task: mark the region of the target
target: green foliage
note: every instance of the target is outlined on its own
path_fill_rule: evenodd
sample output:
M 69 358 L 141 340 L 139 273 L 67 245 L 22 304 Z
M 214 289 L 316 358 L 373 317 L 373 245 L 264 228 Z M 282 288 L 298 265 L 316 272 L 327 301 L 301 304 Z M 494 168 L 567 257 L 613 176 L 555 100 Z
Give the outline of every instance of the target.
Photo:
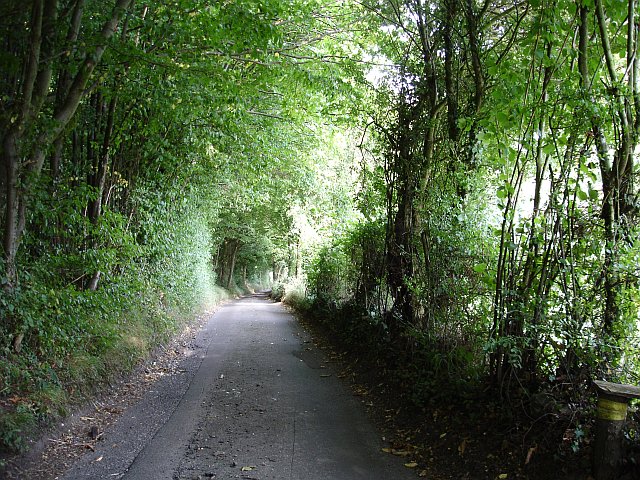
M 272 287 L 271 294 L 271 298 L 276 301 L 281 301 L 292 307 L 296 310 L 302 312 L 308 311 L 311 307 L 311 302 L 305 293 L 306 285 L 302 282 L 300 278 L 292 278 L 285 282 L 279 282 Z
M 34 170 L 18 193 L 25 206 L 25 230 L 19 234 L 15 275 L 3 262 L 0 300 L 2 381 L 0 397 L 6 429 L 5 446 L 18 447 L 30 421 L 51 419 L 117 374 L 127 371 L 195 313 L 229 296 L 219 285 L 227 282 L 235 293 L 268 286 L 275 276 L 281 280 L 298 273 L 304 260 L 299 231 L 294 231 L 293 205 L 311 206 L 310 191 L 318 190 L 323 170 L 315 155 L 332 148 L 321 133 L 333 130 L 320 116 L 329 113 L 342 120 L 359 99 L 353 78 L 363 75 L 354 60 L 337 62 L 332 59 L 350 44 L 350 33 L 336 21 L 335 30 L 328 22 L 338 7 L 320 2 L 239 1 L 222 7 L 198 0 L 179 0 L 170 6 L 161 3 L 133 4 L 118 26 L 64 130 L 54 136 L 38 137 L 39 132 L 52 132 L 54 116 L 90 47 L 99 43 L 103 22 L 111 14 L 113 2 L 87 4 L 74 44 L 64 43 L 72 32 L 71 11 L 61 11 L 44 43 L 54 49 L 36 60 L 53 66 L 47 96 L 29 117 L 22 118 L 21 101 L 26 69 L 18 68 L 32 50 L 28 10 L 3 4 L 0 34 L 11 50 L 0 54 L 4 75 L 0 81 L 2 139 L 18 131 L 20 173 L 35 165 L 29 156 L 36 147 L 47 153 L 42 166 Z M 11 184 L 1 181 L 0 211 L 5 212 Z M 355 13 L 339 8 L 344 22 Z M 17 131 L 12 128 L 16 119 L 25 120 Z M 335 154 L 329 151 L 322 164 Z
M 428 4 L 397 2 L 393 7 L 367 2 L 366 7 L 375 12 L 372 57 L 397 67 L 370 71 L 378 95 L 367 105 L 369 116 L 360 144 L 362 155 L 355 205 L 367 220 L 333 228 L 307 264 L 307 294 L 340 331 L 357 343 L 351 324 L 379 323 L 384 328 L 378 342 L 392 341 L 397 351 L 410 344 L 405 373 L 422 398 L 446 376 L 475 381 L 488 374 L 503 387 L 530 389 L 556 388 L 556 378 L 573 378 L 572 394 L 579 395 L 587 378 L 606 378 L 633 383 L 637 381 L 638 285 L 637 204 L 623 190 L 634 183 L 629 169 L 626 184 L 606 183 L 625 174 L 610 171 L 617 158 L 636 158 L 621 140 L 625 118 L 637 118 L 626 73 L 633 69 L 625 19 L 627 4 L 604 2 L 606 33 L 600 32 L 593 10 L 589 10 L 585 54 L 575 52 L 576 4 L 569 2 L 530 2 L 526 8 L 501 11 L 498 5 L 462 12 L 448 20 L 448 8 L 457 2 Z M 590 78 L 588 92 L 576 67 L 583 59 Z M 613 63 L 607 64 L 602 36 L 609 35 Z M 354 318 L 345 321 L 341 312 L 351 309 Z M 609 194 L 617 198 L 614 208 L 606 204 Z
M 323 246 L 318 253 L 313 262 L 307 270 L 307 279 L 310 291 L 315 299 L 327 301 L 342 301 L 346 296 L 346 290 L 347 286 L 346 277 L 348 265 L 348 257 L 342 249 L 340 245 Z
M 637 122 L 637 86 L 624 80 L 634 71 L 625 2 L 603 1 L 612 56 L 608 60 L 596 16 L 589 10 L 585 52 L 576 50 L 578 4 L 569 1 L 477 6 L 474 2 L 350 2 L 246 0 L 217 5 L 201 0 L 134 3 L 117 29 L 64 130 L 49 137 L 57 125 L 53 119 L 89 49 L 96 45 L 113 2 L 89 3 L 74 45 L 67 45 L 71 14 L 62 10 L 41 50 L 31 45 L 29 9 L 0 6 L 0 34 L 8 50 L 0 53 L 0 123 L 3 145 L 17 144 L 17 161 L 2 150 L 2 164 L 17 166 L 18 182 L 1 181 L 0 207 L 5 234 L 11 230 L 9 199 L 15 194 L 24 208 L 25 230 L 16 237 L 16 259 L 4 251 L 0 299 L 1 439 L 5 446 L 22 449 L 24 434 L 38 421 L 64 413 L 65 407 L 114 375 L 128 370 L 193 314 L 230 295 L 273 286 L 273 297 L 318 316 L 345 341 L 390 360 L 420 403 L 447 383 L 455 394 L 489 374 L 494 381 L 534 389 L 568 375 L 583 383 L 588 376 L 638 381 L 638 252 L 635 134 L 627 128 Z M 53 66 L 44 97 L 23 108 L 29 52 L 43 51 L 38 67 Z M 45 152 L 38 169 L 36 151 Z

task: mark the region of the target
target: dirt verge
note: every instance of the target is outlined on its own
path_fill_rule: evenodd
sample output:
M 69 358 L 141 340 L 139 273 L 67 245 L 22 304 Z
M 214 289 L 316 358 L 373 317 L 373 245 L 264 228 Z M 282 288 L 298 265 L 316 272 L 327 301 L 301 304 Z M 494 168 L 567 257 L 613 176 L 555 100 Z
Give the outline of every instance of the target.
M 501 401 L 496 400 L 494 392 L 487 390 L 470 391 L 467 395 L 437 396 L 435 400 L 419 406 L 411 399 L 412 388 L 398 373 L 401 367 L 389 368 L 387 359 L 372 355 L 344 344 L 320 322 L 299 316 L 301 322 L 312 335 L 315 343 L 340 365 L 341 376 L 368 409 L 369 415 L 383 432 L 388 443 L 387 454 L 417 459 L 415 469 L 418 476 L 433 480 L 470 479 L 507 480 L 512 479 L 533 480 L 562 479 L 571 480 L 592 480 L 590 473 L 590 445 L 588 440 L 575 447 L 575 430 L 568 427 L 568 419 L 541 414 L 537 419 L 523 414 L 514 416 L 515 408 L 503 408 Z

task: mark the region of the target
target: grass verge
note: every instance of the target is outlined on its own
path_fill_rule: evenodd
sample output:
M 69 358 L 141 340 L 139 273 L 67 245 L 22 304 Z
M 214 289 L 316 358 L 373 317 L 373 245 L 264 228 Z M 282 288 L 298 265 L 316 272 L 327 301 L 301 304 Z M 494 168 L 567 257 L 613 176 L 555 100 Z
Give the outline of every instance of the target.
M 61 306 L 52 311 L 44 309 L 41 329 L 26 334 L 20 353 L 15 351 L 9 337 L 3 345 L 0 362 L 0 473 L 7 458 L 27 451 L 39 436 L 54 423 L 131 371 L 144 360 L 159 346 L 164 344 L 197 315 L 233 296 L 221 287 L 213 286 L 195 302 L 173 302 L 170 294 L 151 289 L 132 295 L 125 291 L 72 292 L 75 308 L 64 311 L 69 299 L 69 292 L 59 292 L 56 301 L 52 300 L 54 293 L 48 292 L 47 301 Z

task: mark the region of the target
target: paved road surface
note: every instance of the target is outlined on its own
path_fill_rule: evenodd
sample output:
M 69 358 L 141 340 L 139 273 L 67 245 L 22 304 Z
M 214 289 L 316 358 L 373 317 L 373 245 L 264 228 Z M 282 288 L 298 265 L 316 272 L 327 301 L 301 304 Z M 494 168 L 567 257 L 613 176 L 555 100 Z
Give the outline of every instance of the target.
M 210 318 L 206 327 L 197 337 L 193 354 L 182 363 L 178 374 L 167 376 L 156 383 L 139 404 L 129 410 L 105 433 L 96 450 L 84 456 L 63 476 L 63 480 L 94 479 L 159 480 L 233 479 L 324 480 L 402 480 L 415 478 L 415 474 L 402 465 L 402 460 L 380 452 L 383 445 L 379 435 L 368 421 L 360 401 L 350 393 L 293 318 L 282 306 L 256 294 L 226 305 Z

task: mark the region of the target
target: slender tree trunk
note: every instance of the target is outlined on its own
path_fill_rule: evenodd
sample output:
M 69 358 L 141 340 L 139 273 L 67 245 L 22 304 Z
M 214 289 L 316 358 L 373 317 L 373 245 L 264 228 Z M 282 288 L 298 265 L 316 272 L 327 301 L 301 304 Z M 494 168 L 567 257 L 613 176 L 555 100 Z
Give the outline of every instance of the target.
M 67 96 L 72 80 L 71 72 L 69 66 L 69 59 L 77 41 L 79 35 L 85 0 L 76 0 L 71 19 L 71 23 L 66 38 L 66 53 L 63 57 L 56 90 L 56 109 L 60 109 L 64 102 L 64 98 Z M 52 180 L 54 185 L 58 178 L 64 142 L 64 138 L 61 136 L 55 140 L 53 153 L 51 157 L 50 166 Z
M 90 200 L 87 207 L 88 217 L 94 225 L 96 224 L 102 211 L 102 204 L 105 184 L 107 179 L 108 167 L 110 162 L 111 144 L 114 126 L 114 120 L 117 103 L 117 95 L 114 94 L 107 107 L 107 116 L 106 123 L 104 127 L 102 147 L 99 154 L 95 156 L 91 173 L 89 177 L 89 185 L 95 188 L 95 198 Z M 98 109 L 102 109 L 102 105 L 98 105 Z
M 19 156 L 17 151 L 16 138 L 16 133 L 13 129 L 8 132 L 3 140 L 3 162 L 5 169 L 5 205 L 3 243 L 3 250 L 5 263 L 7 283 L 3 287 L 12 291 L 18 281 L 17 266 L 15 261 L 19 244 L 20 235 L 18 234 L 19 228 L 18 220 L 19 216 L 18 189 L 18 174 Z
M 387 252 L 387 276 L 394 300 L 393 310 L 387 321 L 392 337 L 397 337 L 400 333 L 399 318 L 411 324 L 414 319 L 414 302 L 413 295 L 408 285 L 408 280 L 413 276 L 414 270 L 413 260 L 414 254 L 413 241 L 415 221 L 414 203 L 416 196 L 416 185 L 419 169 L 412 154 L 411 149 L 415 142 L 411 137 L 412 124 L 419 110 L 403 103 L 399 109 L 397 133 L 393 163 L 393 168 L 395 172 L 395 183 L 388 188 L 395 189 L 395 212 L 392 205 L 389 205 L 388 219 Z
M 445 0 L 445 20 L 443 28 L 445 56 L 445 82 L 447 109 L 447 118 L 449 139 L 455 142 L 458 140 L 458 108 L 457 95 L 453 69 L 453 62 L 455 55 L 452 37 L 453 27 L 457 14 L 457 4 L 458 0 Z
M 231 289 L 234 279 L 234 273 L 237 253 L 239 246 L 239 241 L 233 241 L 230 254 L 229 263 L 229 267 L 228 274 L 226 282 L 226 288 Z

